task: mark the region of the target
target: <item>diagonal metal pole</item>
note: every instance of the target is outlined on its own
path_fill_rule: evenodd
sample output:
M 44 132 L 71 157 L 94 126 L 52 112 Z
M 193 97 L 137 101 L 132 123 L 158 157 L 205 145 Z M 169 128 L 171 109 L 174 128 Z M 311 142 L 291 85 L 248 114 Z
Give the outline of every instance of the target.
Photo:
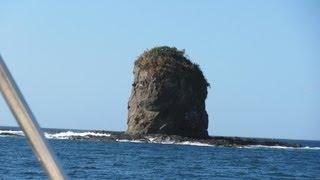
M 18 123 L 22 129 L 31 145 L 33 150 L 43 167 L 46 171 L 50 179 L 57 180 L 63 180 L 68 178 L 64 173 L 58 161 L 46 140 L 43 133 L 40 128 L 32 112 L 15 82 L 6 65 L 0 54 L 0 89 L 7 103 L 15 117 Z

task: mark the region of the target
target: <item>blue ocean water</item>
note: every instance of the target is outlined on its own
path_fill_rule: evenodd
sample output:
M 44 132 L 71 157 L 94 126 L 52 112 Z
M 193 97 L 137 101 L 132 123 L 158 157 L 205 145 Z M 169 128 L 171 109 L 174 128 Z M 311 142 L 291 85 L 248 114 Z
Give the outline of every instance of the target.
M 203 146 L 200 144 L 189 145 L 163 144 L 131 142 L 101 141 L 89 139 L 83 140 L 72 140 L 67 138 L 72 132 L 66 132 L 63 137 L 61 134 L 54 136 L 49 141 L 63 165 L 70 179 L 320 179 L 320 141 L 291 141 L 310 147 L 294 149 L 295 148 L 274 147 L 270 148 L 260 147 L 254 147 L 238 148 Z M 47 179 L 46 175 L 32 152 L 30 147 L 23 136 L 13 136 L 6 133 L 0 133 L 0 179 Z

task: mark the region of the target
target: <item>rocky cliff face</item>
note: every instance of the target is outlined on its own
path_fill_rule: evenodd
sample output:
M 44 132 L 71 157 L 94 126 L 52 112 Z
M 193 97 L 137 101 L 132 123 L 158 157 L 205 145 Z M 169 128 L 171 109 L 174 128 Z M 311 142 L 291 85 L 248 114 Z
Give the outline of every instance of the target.
M 145 52 L 136 60 L 133 71 L 134 75 L 134 81 L 131 94 L 128 105 L 128 126 L 127 133 L 132 134 L 157 134 L 176 135 L 199 138 L 204 138 L 208 137 L 208 116 L 205 107 L 205 100 L 207 96 L 207 87 L 209 86 L 199 67 L 184 56 L 184 51 L 180 51 L 175 48 L 165 47 L 157 47 Z

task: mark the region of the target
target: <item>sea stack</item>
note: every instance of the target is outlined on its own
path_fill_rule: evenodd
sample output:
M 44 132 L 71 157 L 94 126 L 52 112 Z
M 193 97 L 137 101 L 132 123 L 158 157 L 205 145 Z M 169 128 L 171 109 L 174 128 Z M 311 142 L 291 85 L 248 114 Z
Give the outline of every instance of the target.
M 160 134 L 169 135 L 176 135 L 197 138 L 207 138 L 208 134 L 207 130 L 208 126 L 208 116 L 205 107 L 205 100 L 207 96 L 207 89 L 209 85 L 198 65 L 193 63 L 186 57 L 184 52 L 174 48 L 163 46 L 161 47 L 156 47 L 150 50 L 145 51 L 135 62 L 133 71 L 134 77 L 134 81 L 132 85 L 132 90 L 128 105 L 128 126 L 127 133 L 135 135 Z

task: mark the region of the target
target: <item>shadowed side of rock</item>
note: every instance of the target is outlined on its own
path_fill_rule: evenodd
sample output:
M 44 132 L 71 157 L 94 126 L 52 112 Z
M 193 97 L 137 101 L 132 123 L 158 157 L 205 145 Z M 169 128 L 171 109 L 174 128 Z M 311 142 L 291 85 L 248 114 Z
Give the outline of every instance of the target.
M 189 137 L 204 138 L 208 137 L 208 116 L 205 107 L 205 100 L 207 96 L 207 87 L 209 86 L 199 67 L 184 56 L 184 51 L 180 51 L 175 48 L 165 47 L 158 47 L 143 53 L 135 63 L 133 74 L 134 74 L 134 80 L 131 94 L 128 105 L 128 126 L 127 133 L 132 134 L 154 134 L 177 135 Z

